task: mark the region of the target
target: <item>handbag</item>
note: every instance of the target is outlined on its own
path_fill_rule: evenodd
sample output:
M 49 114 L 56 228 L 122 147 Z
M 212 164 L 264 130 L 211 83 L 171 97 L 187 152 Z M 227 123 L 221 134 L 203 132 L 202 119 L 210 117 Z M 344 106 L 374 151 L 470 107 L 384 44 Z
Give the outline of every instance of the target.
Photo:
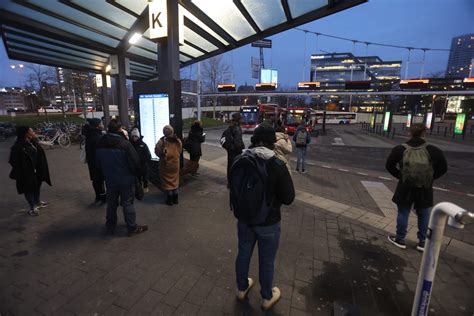
M 137 178 L 135 181 L 135 198 L 138 200 L 142 200 L 144 196 L 144 192 L 141 181 L 140 182 Z

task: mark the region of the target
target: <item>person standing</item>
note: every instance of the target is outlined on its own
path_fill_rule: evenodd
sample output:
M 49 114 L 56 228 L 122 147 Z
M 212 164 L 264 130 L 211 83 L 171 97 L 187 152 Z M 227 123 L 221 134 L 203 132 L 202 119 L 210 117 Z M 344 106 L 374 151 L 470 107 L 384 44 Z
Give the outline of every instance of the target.
M 166 203 L 168 205 L 178 204 L 179 172 L 180 174 L 180 157 L 182 149 L 182 144 L 180 139 L 174 134 L 174 130 L 172 126 L 166 125 L 163 129 L 164 136 L 157 142 L 155 149 L 155 154 L 160 158 L 159 165 L 161 184 L 161 188 L 165 191 L 167 196 Z
M 311 138 L 309 133 L 306 129 L 304 120 L 302 120 L 297 128 L 293 137 L 293 141 L 294 141 L 296 145 L 297 159 L 297 164 L 296 171 L 298 172 L 301 170 L 302 173 L 306 173 L 305 168 L 305 160 L 307 148 L 307 145 L 311 142 Z
M 31 216 L 38 216 L 40 208 L 46 207 L 48 203 L 40 200 L 40 190 L 42 182 L 45 182 L 51 186 L 51 181 L 47 159 L 44 151 L 37 141 L 34 131 L 29 126 L 18 126 L 16 130 L 17 139 L 11 149 L 9 160 L 12 169 L 9 177 L 16 181 L 16 185 L 18 194 L 24 194 L 29 206 L 27 214 Z
M 148 171 L 148 164 L 151 160 L 151 154 L 149 149 L 147 145 L 143 141 L 143 136 L 140 135 L 138 128 L 134 128 L 131 132 L 131 142 L 137 152 L 140 159 L 140 163 L 142 167 L 142 173 L 138 176 L 138 180 L 142 186 L 145 193 L 149 193 L 148 183 L 148 179 L 147 175 Z
M 228 159 L 227 160 L 227 172 L 228 188 L 229 186 L 229 180 L 230 170 L 235 157 L 242 153 L 242 152 L 245 147 L 242 137 L 242 131 L 240 126 L 241 118 L 240 113 L 233 113 L 229 126 L 223 133 L 220 141 L 222 146 L 227 152 Z
M 267 123 L 261 123 L 254 131 L 251 141 L 251 146 L 236 158 L 231 170 L 230 181 L 230 195 L 231 207 L 237 220 L 238 242 L 238 253 L 235 264 L 237 289 L 237 299 L 244 301 L 254 283 L 252 278 L 248 277 L 250 263 L 255 245 L 258 243 L 260 293 L 262 298 L 262 309 L 267 310 L 279 301 L 281 293 L 278 287 L 273 287 L 274 266 L 279 243 L 281 227 L 280 228 L 281 215 L 280 208 L 282 204 L 290 205 L 295 197 L 295 191 L 291 176 L 284 162 L 275 156 L 274 149 L 274 143 L 276 142 L 275 131 L 272 126 Z
M 275 130 L 276 132 L 276 137 L 275 150 L 274 150 L 277 157 L 278 158 L 284 162 L 287 167 L 290 160 L 290 155 L 292 152 L 292 144 L 290 139 L 286 132 L 284 126 L 283 128 L 282 124 L 277 124 L 277 126 Z M 290 168 L 287 169 L 290 171 Z
M 411 139 L 404 144 L 394 147 L 387 159 L 386 166 L 387 171 L 393 176 L 399 180 L 392 201 L 396 204 L 398 209 L 396 235 L 392 235 L 388 236 L 389 242 L 402 249 L 406 249 L 406 245 L 405 238 L 407 233 L 408 219 L 412 206 L 416 211 L 418 222 L 418 231 L 417 236 L 419 241 L 416 247 L 417 250 L 424 251 L 426 237 L 430 215 L 430 209 L 433 205 L 433 181 L 439 178 L 447 172 L 447 163 L 443 153 L 440 149 L 432 145 L 427 144 L 424 139 L 425 133 L 425 126 L 422 124 L 413 124 L 410 128 Z
M 124 219 L 126 223 L 129 237 L 130 236 L 144 232 L 148 229 L 148 225 L 136 225 L 136 214 L 134 206 L 134 189 L 136 176 L 140 175 L 141 169 L 140 161 L 137 153 L 130 142 L 123 138 L 121 124 L 114 119 L 109 122 L 107 134 L 102 136 L 98 142 L 96 156 L 97 166 L 104 176 L 107 190 L 107 194 L 106 198 L 107 204 L 106 227 L 108 234 L 114 234 L 115 229 L 117 222 L 117 210 L 119 203 L 119 199 L 123 209 Z
M 190 158 L 183 171 L 183 174 L 192 173 L 190 174 L 196 175 L 199 167 L 199 161 L 202 154 L 202 150 L 201 145 L 205 140 L 202 125 L 200 121 L 195 121 L 192 125 L 189 133 L 187 138 L 185 142 L 185 149 L 189 152 Z
M 106 193 L 105 189 L 104 178 L 101 171 L 97 168 L 96 155 L 97 145 L 102 135 L 103 128 L 102 121 L 97 118 L 89 120 L 88 128 L 85 129 L 84 134 L 86 138 L 85 145 L 86 159 L 88 166 L 90 178 L 92 182 L 93 187 L 95 194 L 95 203 L 99 203 L 103 204 L 106 203 Z

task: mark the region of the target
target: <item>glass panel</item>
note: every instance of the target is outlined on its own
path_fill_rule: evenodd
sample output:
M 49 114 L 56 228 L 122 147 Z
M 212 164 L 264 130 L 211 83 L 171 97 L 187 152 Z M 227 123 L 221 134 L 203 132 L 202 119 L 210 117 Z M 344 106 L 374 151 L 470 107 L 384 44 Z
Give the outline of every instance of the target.
M 242 0 L 243 4 L 253 19 L 261 30 L 265 30 L 276 25 L 286 22 L 286 17 L 280 0 Z
M 68 60 L 65 59 L 66 56 L 62 56 L 57 58 L 52 57 L 34 53 L 26 52 L 22 50 L 18 49 L 12 49 L 8 50 L 13 53 L 18 53 L 30 56 L 39 59 L 47 61 L 51 61 L 59 67 L 68 68 L 68 65 L 72 65 L 89 69 L 101 71 L 103 67 L 97 66 L 92 66 L 81 62 L 77 62 Z
M 138 69 L 149 72 L 156 72 L 155 68 L 151 66 L 147 65 L 146 65 L 132 61 L 130 61 L 130 67 L 133 68 L 131 67 Z
M 131 0 L 133 1 L 127 0 L 116 0 L 116 2 L 134 12 L 139 15 L 140 15 L 148 4 L 148 0 Z
M 186 44 L 180 46 L 180 51 L 195 58 L 200 56 L 204 54 L 200 51 L 193 48 Z
M 186 56 L 180 54 L 180 61 L 182 62 L 186 62 L 191 60 L 191 58 L 189 58 Z
M 217 49 L 217 47 L 203 38 L 199 35 L 190 29 L 186 27 L 185 26 L 184 33 L 184 39 L 203 49 L 209 52 Z
M 235 5 L 232 0 L 208 1 L 210 0 L 193 0 L 192 2 L 196 4 L 201 10 L 219 25 L 228 33 L 237 40 L 240 40 L 244 38 L 255 34 L 255 32 Z
M 116 47 L 119 43 L 119 41 L 113 39 L 93 32 L 88 31 L 82 28 L 78 27 L 74 25 L 40 13 L 36 11 L 11 2 L 7 2 L 5 6 L 6 10 L 23 16 L 27 19 L 33 20 L 67 32 L 73 34 L 98 42 L 111 47 Z
M 131 46 L 128 50 L 128 52 L 142 56 L 153 60 L 157 60 L 157 54 L 149 53 L 151 52 L 135 47 L 136 46 Z
M 7 40 L 9 39 L 21 41 L 23 44 L 28 45 L 29 43 L 43 47 L 45 49 L 52 49 L 58 51 L 60 51 L 67 55 L 71 54 L 83 57 L 87 59 L 91 59 L 96 61 L 99 62 L 106 63 L 108 60 L 108 58 L 101 57 L 90 54 L 89 54 L 72 49 L 61 47 L 49 44 L 34 40 L 28 39 L 25 38 L 20 36 L 9 34 L 7 32 L 6 36 Z
M 180 4 L 179 8 L 184 12 L 184 16 L 191 20 L 192 21 L 208 33 L 217 39 L 221 42 L 226 45 L 230 44 L 226 41 L 211 29 L 197 18 L 187 10 L 183 7 Z
M 107 19 L 128 28 L 130 28 L 136 20 L 136 18 L 125 12 L 115 7 L 104 1 L 90 0 L 74 0 L 70 1 L 82 7 L 91 11 L 99 14 L 103 16 Z
M 108 54 L 89 49 L 77 46 L 67 43 L 45 37 L 40 35 L 30 33 L 19 29 L 13 28 L 9 26 L 5 26 L 3 27 L 7 30 L 18 32 L 27 36 L 31 38 L 34 38 L 40 40 L 45 40 L 70 47 L 75 51 L 79 50 L 89 52 L 92 54 L 102 56 L 108 59 L 110 55 Z
M 83 25 L 88 26 L 94 29 L 108 34 L 114 37 L 119 39 L 123 38 L 126 34 L 125 30 L 118 28 L 108 23 L 102 21 L 89 15 L 65 5 L 59 2 L 54 1 L 34 0 L 29 0 L 28 2 L 52 12 L 62 16 L 69 20 L 74 21 Z
M 320 8 L 327 5 L 328 4 L 328 0 L 288 0 L 290 11 L 293 18 L 295 18 L 309 12 Z

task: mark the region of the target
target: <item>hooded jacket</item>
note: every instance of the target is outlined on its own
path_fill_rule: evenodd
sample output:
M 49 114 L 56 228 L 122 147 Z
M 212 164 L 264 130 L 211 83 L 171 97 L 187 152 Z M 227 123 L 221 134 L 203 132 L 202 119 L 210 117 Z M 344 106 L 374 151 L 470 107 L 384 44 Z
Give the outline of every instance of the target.
M 304 130 L 307 134 L 306 140 L 306 144 L 302 145 L 300 145 L 296 144 L 296 147 L 307 147 L 307 146 L 311 141 L 311 137 L 309 131 L 308 133 L 305 126 L 300 124 L 295 132 L 293 137 L 293 141 L 296 143 L 298 133 Z
M 268 226 L 273 225 L 281 221 L 281 213 L 280 209 L 282 204 L 289 205 L 294 201 L 295 195 L 295 191 L 292 179 L 289 173 L 288 169 L 283 161 L 277 158 L 267 164 L 267 175 L 268 177 L 266 182 L 267 186 L 266 196 L 268 201 L 271 201 L 272 209 L 264 224 L 259 226 Z M 275 152 L 265 147 L 260 146 L 247 149 L 244 152 L 250 151 L 258 157 L 262 159 L 267 160 L 275 156 Z
M 203 132 L 203 128 L 199 125 L 201 124 L 193 124 L 188 135 L 187 142 L 189 147 L 187 149 L 191 156 L 202 156 L 202 152 L 201 145 L 204 141 Z
M 141 169 L 140 160 L 136 151 L 131 143 L 118 134 L 109 133 L 102 136 L 98 143 L 97 147 L 96 158 L 97 166 L 104 176 L 105 180 L 107 186 L 134 186 L 136 176 L 142 173 Z
M 275 155 L 280 159 L 286 164 L 288 164 L 289 160 L 289 156 L 292 152 L 292 144 L 290 139 L 288 135 L 284 133 L 280 132 L 275 133 L 276 137 L 275 150 Z
M 89 170 L 90 179 L 93 181 L 103 181 L 103 175 L 97 167 L 96 159 L 96 155 L 97 145 L 102 135 L 102 131 L 100 129 L 89 127 L 84 131 L 84 135 L 86 138 L 85 148 L 86 154 L 86 158 Z
M 135 149 L 139 157 L 142 168 L 142 169 L 146 169 L 146 166 L 151 159 L 151 153 L 147 145 L 143 141 L 143 136 L 139 136 L 141 137 L 136 141 L 134 141 L 132 137 L 130 141 Z
M 404 145 L 399 145 L 393 148 L 386 162 L 386 168 L 389 173 L 396 178 L 399 179 L 392 201 L 398 205 L 404 207 L 411 207 L 413 204 L 415 209 L 427 208 L 433 206 L 433 189 L 431 185 L 429 188 L 415 188 L 404 184 L 401 180 L 401 166 L 403 166 L 403 156 L 405 149 Z M 434 172 L 433 176 L 433 180 L 438 179 L 447 172 L 447 163 L 442 151 L 438 148 L 432 145 L 428 145 L 426 148 L 430 156 Z M 420 146 L 426 142 L 422 138 L 412 138 L 407 143 L 409 146 L 416 147 Z

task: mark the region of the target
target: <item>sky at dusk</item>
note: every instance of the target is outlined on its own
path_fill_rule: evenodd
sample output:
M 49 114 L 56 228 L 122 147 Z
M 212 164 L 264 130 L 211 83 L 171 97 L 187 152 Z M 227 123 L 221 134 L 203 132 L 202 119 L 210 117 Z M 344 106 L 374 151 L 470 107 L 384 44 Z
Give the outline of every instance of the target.
M 354 39 L 359 41 L 376 42 L 405 46 L 431 48 L 449 48 L 453 37 L 474 32 L 474 0 L 370 0 L 366 3 L 307 24 L 300 27 L 312 31 Z M 352 52 L 352 43 L 320 36 L 316 42 L 316 36 L 308 33 L 306 37 L 306 54 L 304 54 L 305 33 L 295 30 L 290 30 L 271 37 L 273 44 L 273 49 L 265 49 L 265 67 L 279 70 L 279 83 L 288 86 L 295 86 L 296 82 L 309 79 L 310 54 L 321 53 L 321 50 L 331 52 Z M 259 57 L 259 50 L 248 45 L 225 54 L 224 60 L 233 67 L 234 76 L 233 81 L 239 85 L 244 83 L 253 84 L 258 81 L 251 79 L 250 56 Z M 3 45 L 0 41 L 0 86 L 19 85 L 27 74 L 27 70 L 12 70 L 9 65 L 23 63 L 8 59 Z M 448 52 L 426 52 L 425 74 L 445 71 L 449 54 Z M 368 50 L 368 55 L 377 55 L 386 60 L 406 60 L 408 50 L 370 46 Z M 421 64 L 416 63 L 409 66 L 409 77 L 419 77 Z M 182 70 L 182 78 L 195 78 L 196 65 Z M 415 62 L 422 60 L 422 51 L 412 51 L 411 60 Z M 365 55 L 366 47 L 362 44 L 357 44 L 354 53 L 358 55 Z M 307 66 L 303 72 L 305 61 Z M 402 68 L 402 77 L 405 72 Z

